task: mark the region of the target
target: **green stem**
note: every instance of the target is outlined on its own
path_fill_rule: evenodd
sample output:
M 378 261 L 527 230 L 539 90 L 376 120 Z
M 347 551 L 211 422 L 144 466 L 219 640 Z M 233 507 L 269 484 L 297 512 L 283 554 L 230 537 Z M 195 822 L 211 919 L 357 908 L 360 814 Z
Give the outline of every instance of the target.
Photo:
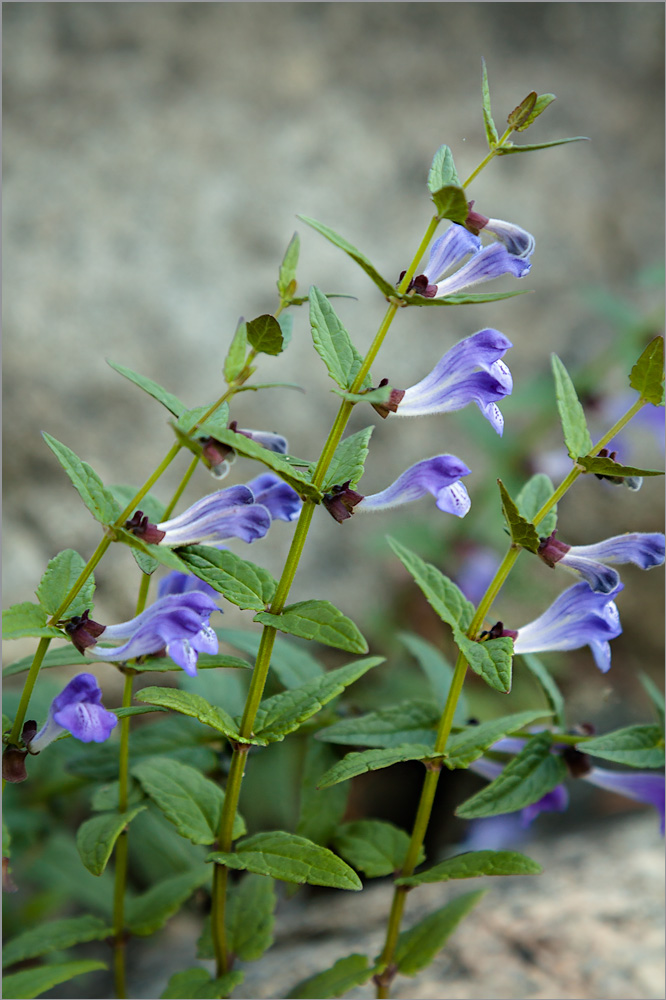
M 128 865 L 128 830 L 124 829 L 115 844 L 115 870 L 113 919 L 114 975 L 116 996 L 121 1000 L 126 997 L 126 981 L 125 964 L 126 942 L 124 923 L 124 904 L 126 889 Z M 118 812 L 126 812 L 128 803 L 130 718 L 125 717 L 120 720 L 119 778 Z M 131 706 L 134 671 L 128 671 L 125 677 L 122 706 L 124 708 Z
M 509 127 L 503 134 L 497 143 L 469 176 L 463 184 L 463 188 L 466 188 L 491 161 L 494 157 L 498 155 L 498 151 L 503 145 L 509 137 L 513 130 Z

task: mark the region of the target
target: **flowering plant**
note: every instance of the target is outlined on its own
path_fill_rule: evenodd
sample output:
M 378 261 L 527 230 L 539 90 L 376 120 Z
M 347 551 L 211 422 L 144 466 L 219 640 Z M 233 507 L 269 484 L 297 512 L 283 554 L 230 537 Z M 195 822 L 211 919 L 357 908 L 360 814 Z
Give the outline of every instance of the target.
M 631 563 L 646 571 L 664 563 L 664 535 L 639 531 L 574 546 L 557 538 L 557 506 L 581 476 L 597 477 L 599 490 L 627 483 L 635 493 L 643 478 L 658 472 L 620 463 L 606 447 L 645 406 L 663 406 L 663 340 L 649 340 L 628 375 L 633 399 L 594 443 L 572 379 L 559 357 L 553 355 L 554 393 L 570 463 L 559 486 L 538 472 L 511 491 L 497 480 L 509 549 L 493 567 L 473 604 L 456 582 L 397 538 L 389 538 L 390 551 L 448 629 L 458 657 L 452 670 L 437 651 L 412 643 L 434 687 L 433 696 L 354 715 L 334 700 L 383 663 L 348 612 L 322 598 L 288 601 L 313 518 L 331 516 L 330 531 L 347 530 L 362 514 L 433 499 L 445 534 L 474 504 L 474 490 L 463 482 L 474 470 L 474 455 L 413 456 L 399 477 L 374 494 L 362 490 L 372 427 L 344 436 L 353 411 L 373 408 L 390 436 L 395 417 L 449 414 L 474 404 L 499 436 L 507 429 L 499 407 L 514 389 L 505 357 L 513 345 L 503 332 L 488 326 L 452 346 L 418 383 L 405 388 L 369 374 L 397 315 L 417 316 L 420 308 L 496 303 L 518 292 L 468 291 L 501 277 L 523 281 L 537 252 L 532 235 L 517 224 L 483 216 L 467 196 L 474 179 L 496 157 L 575 142 L 574 138 L 517 146 L 510 137 L 532 126 L 554 98 L 532 92 L 511 113 L 501 136 L 493 121 L 484 66 L 483 111 L 489 153 L 463 183 L 448 145 L 436 150 L 427 184 L 435 212 L 407 268 L 394 285 L 355 247 L 321 222 L 303 220 L 360 265 L 388 304 L 368 352 L 362 357 L 326 294 L 313 285 L 306 298 L 297 295 L 298 236 L 292 239 L 279 269 L 277 309 L 238 326 L 224 361 L 225 390 L 214 403 L 190 409 L 153 380 L 114 363 L 112 367 L 169 410 L 175 442 L 141 489 L 111 488 L 67 446 L 45 433 L 45 440 L 103 533 L 88 560 L 70 548 L 54 556 L 36 590 L 37 602 L 14 605 L 4 615 L 5 638 L 38 638 L 36 654 L 8 666 L 8 674 L 28 673 L 16 710 L 4 726 L 3 777 L 14 800 L 30 811 L 30 773 L 70 735 L 84 745 L 64 766 L 91 790 L 91 815 L 83 817 L 75 840 L 82 865 L 106 887 L 112 861 L 111 903 L 105 919 L 85 911 L 9 937 L 6 995 L 34 996 L 105 962 L 49 963 L 12 971 L 14 964 L 103 938 L 112 945 L 116 996 L 128 996 L 126 953 L 140 938 L 154 933 L 198 891 L 211 915 L 201 929 L 198 956 L 215 964 L 178 970 L 164 986 L 163 997 L 227 997 L 242 984 L 244 963 L 258 959 L 271 942 L 277 882 L 361 891 L 364 878 L 394 875 L 394 897 L 379 955 L 349 955 L 292 988 L 291 997 L 331 997 L 370 983 L 379 997 L 389 997 L 395 977 L 423 970 L 483 893 L 459 895 L 411 927 L 401 929 L 408 891 L 426 882 L 539 873 L 539 865 L 516 850 L 478 850 L 425 860 L 424 842 L 441 773 L 470 769 L 491 782 L 457 806 L 456 816 L 472 820 L 519 813 L 523 822 L 567 806 L 566 780 L 575 777 L 654 807 L 664 817 L 663 731 L 655 722 L 600 734 L 566 719 L 564 701 L 546 665 L 533 654 L 589 648 L 600 671 L 611 670 L 611 642 L 620 635 L 623 583 L 613 565 Z M 313 344 L 342 400 L 315 462 L 290 455 L 288 441 L 274 430 L 239 429 L 240 391 L 249 387 L 263 355 L 280 355 L 290 344 L 293 310 L 307 302 Z M 244 775 L 288 737 L 299 742 L 304 762 L 296 829 L 247 831 Z M 423 763 L 421 800 L 410 832 L 371 817 L 344 823 L 350 780 L 407 761 Z M 527 624 L 497 618 L 494 606 L 522 552 L 538 556 L 527 569 L 535 574 L 559 567 L 581 577 Z M 112 545 L 132 553 L 140 575 L 134 616 L 114 625 L 94 620 L 94 575 Z M 511 693 L 514 657 L 530 671 L 542 693 L 538 706 L 478 722 L 460 711 L 469 670 L 496 693 Z M 185 863 L 138 893 L 128 892 L 133 844 L 150 842 L 185 841 Z M 180 513 L 174 513 L 186 484 L 201 466 L 216 479 L 247 477 L 249 461 L 263 466 L 255 477 L 207 493 Z M 279 580 L 261 565 L 261 543 L 278 520 L 295 527 Z M 35 719 L 41 671 L 68 666 L 79 671 L 52 700 L 41 729 Z M 227 671 L 250 676 L 239 711 L 203 680 L 202 672 Z M 169 464 L 189 453 L 190 463 L 166 508 L 151 493 Z M 110 711 L 92 668 L 111 663 L 123 678 L 122 705 Z M 225 630 L 210 621 L 231 606 L 249 614 L 259 629 Z M 354 659 L 329 670 L 302 642 L 338 649 Z M 6 850 L 6 888 L 15 889 L 17 875 Z M 225 546 L 238 540 L 251 549 L 255 562 Z M 614 770 L 592 764 L 592 757 L 621 765 Z M 648 686 L 663 723 L 663 700 Z M 147 599 L 153 577 L 158 579 L 156 598 Z

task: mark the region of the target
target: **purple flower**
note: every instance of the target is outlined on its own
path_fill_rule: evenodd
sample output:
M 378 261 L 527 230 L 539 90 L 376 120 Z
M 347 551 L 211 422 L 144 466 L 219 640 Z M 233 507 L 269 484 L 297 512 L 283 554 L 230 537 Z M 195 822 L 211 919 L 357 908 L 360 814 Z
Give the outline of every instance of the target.
M 266 535 L 271 523 L 271 515 L 266 507 L 255 502 L 254 492 L 246 486 L 238 485 L 209 494 L 198 501 L 181 514 L 157 525 L 157 529 L 165 533 L 159 544 L 164 546 L 175 547 L 193 544 L 220 542 L 236 536 L 249 543 Z
M 576 649 L 589 644 L 598 668 L 605 673 L 610 667 L 610 650 L 609 641 L 622 633 L 617 607 L 611 598 L 624 589 L 621 582 L 610 594 L 600 594 L 590 589 L 587 583 L 581 582 L 561 593 L 543 615 L 518 630 L 514 643 L 514 652 L 518 654 Z
M 632 563 L 644 569 L 663 564 L 665 555 L 665 539 L 662 533 L 629 533 L 612 537 L 592 545 L 570 546 L 556 539 L 554 531 L 549 538 L 541 540 L 538 555 L 550 566 L 561 565 L 584 578 L 595 592 L 608 594 L 614 591 L 619 582 L 619 576 L 616 571 L 608 567 L 607 563 L 616 564 Z
M 585 780 L 599 787 L 652 806 L 657 810 L 660 816 L 660 829 L 663 836 L 665 830 L 665 779 L 663 773 L 637 772 L 615 772 L 593 766 L 589 771 L 582 776 Z
M 249 481 L 246 485 L 252 492 L 256 503 L 266 507 L 272 519 L 279 519 L 289 522 L 298 518 L 302 506 L 302 502 L 298 494 L 286 483 L 273 473 L 267 472 L 260 475 Z
M 200 592 L 208 595 L 215 601 L 219 600 L 220 595 L 213 587 L 191 574 L 183 573 L 176 571 L 171 571 L 163 578 L 158 583 L 158 590 L 157 595 L 158 599 L 170 595 L 184 594 L 194 592 Z
M 500 559 L 496 552 L 492 549 L 471 543 L 463 549 L 463 558 L 455 579 L 457 585 L 467 599 L 475 605 L 479 603 L 489 586 L 500 564 Z
M 74 677 L 51 703 L 47 721 L 40 731 L 29 741 L 28 748 L 31 754 L 38 753 L 64 733 L 68 732 L 77 739 L 83 742 L 104 742 L 117 724 L 117 716 L 105 709 L 101 703 L 102 692 L 95 677 L 88 673 L 80 673 Z
M 409 468 L 391 485 L 381 492 L 365 497 L 354 506 L 357 511 L 372 511 L 385 509 L 418 499 L 430 492 L 436 499 L 436 506 L 441 510 L 463 518 L 470 508 L 470 499 L 464 486 L 460 481 L 460 477 L 469 474 L 470 470 L 454 455 L 440 455 L 422 461 Z
M 236 458 L 234 449 L 212 437 L 199 438 L 199 442 L 202 446 L 202 455 L 214 478 L 219 479 L 225 478 Z M 238 428 L 235 420 L 229 424 L 229 429 L 250 439 L 254 440 L 268 450 L 281 454 L 287 454 L 288 444 L 286 438 L 273 432 Z
M 535 248 L 535 241 L 533 236 L 517 225 L 499 219 L 488 219 L 482 230 L 492 233 L 505 246 L 511 255 L 523 259 L 529 259 Z
M 482 413 L 500 436 L 503 430 L 503 417 L 495 403 L 511 393 L 513 385 L 510 371 L 501 359 L 512 344 L 503 334 L 493 329 L 484 329 L 453 346 L 423 380 L 406 390 L 397 404 L 397 415 L 402 416 L 418 416 L 457 410 L 472 402 L 476 403 Z
M 159 654 L 165 651 L 189 676 L 195 676 L 199 652 L 214 653 L 218 652 L 218 638 L 208 622 L 212 612 L 220 609 L 208 593 L 203 592 L 204 585 L 188 592 L 172 592 L 160 597 L 143 613 L 128 621 L 107 627 L 104 632 L 104 640 L 127 640 L 118 648 L 88 650 L 90 654 L 112 662 L 125 661 L 143 656 Z M 164 585 L 166 590 L 181 585 L 180 580 L 170 580 L 168 576 Z

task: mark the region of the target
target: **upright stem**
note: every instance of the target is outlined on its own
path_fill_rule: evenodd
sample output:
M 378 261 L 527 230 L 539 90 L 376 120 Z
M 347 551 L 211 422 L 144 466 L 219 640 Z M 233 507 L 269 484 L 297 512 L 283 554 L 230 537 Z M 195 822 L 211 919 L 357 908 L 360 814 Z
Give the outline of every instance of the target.
M 113 920 L 114 976 L 116 995 L 120 1000 L 126 998 L 126 940 L 124 924 L 124 905 L 128 866 L 128 831 L 126 827 L 117 839 L 114 850 L 115 858 Z M 120 720 L 119 778 L 118 812 L 126 812 L 128 803 L 129 757 L 130 717 L 125 717 Z M 122 708 L 130 707 L 132 698 L 133 671 L 128 671 L 125 677 Z

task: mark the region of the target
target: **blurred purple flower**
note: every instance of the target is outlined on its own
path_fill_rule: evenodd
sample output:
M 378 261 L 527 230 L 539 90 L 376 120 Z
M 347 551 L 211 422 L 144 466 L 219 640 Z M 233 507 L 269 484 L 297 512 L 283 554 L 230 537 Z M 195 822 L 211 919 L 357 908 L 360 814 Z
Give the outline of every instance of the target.
M 118 722 L 116 715 L 106 710 L 101 703 L 102 693 L 95 677 L 88 673 L 80 673 L 69 682 L 60 694 L 53 699 L 45 725 L 28 743 L 29 752 L 36 755 L 65 732 L 69 732 L 74 737 L 82 742 L 104 742 Z
M 294 489 L 275 474 L 268 472 L 259 475 L 245 484 L 252 491 L 256 503 L 266 507 L 272 519 L 279 519 L 290 522 L 298 518 L 302 505 L 301 499 Z

